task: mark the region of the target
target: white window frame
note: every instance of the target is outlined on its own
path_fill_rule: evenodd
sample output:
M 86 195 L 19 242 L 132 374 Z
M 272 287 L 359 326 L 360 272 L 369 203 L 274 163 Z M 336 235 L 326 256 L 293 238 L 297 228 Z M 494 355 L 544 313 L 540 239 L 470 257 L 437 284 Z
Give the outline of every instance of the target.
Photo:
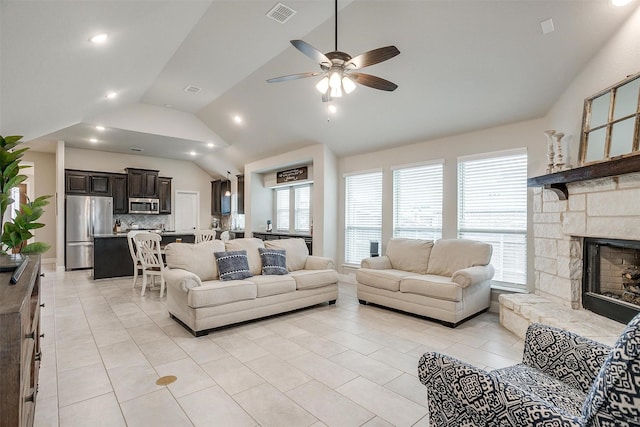
M 274 188 L 274 204 L 273 208 L 275 221 L 273 230 L 284 233 L 310 235 L 313 215 L 313 184 L 311 183 L 298 184 L 300 185 L 285 186 Z M 309 229 L 305 229 L 297 228 L 296 195 L 296 188 L 309 187 Z M 286 227 L 283 227 L 279 220 L 278 209 L 278 192 L 283 190 L 287 190 L 289 194 L 288 219 L 288 223 Z
M 344 175 L 345 195 L 345 203 L 344 258 L 346 264 L 359 265 L 361 260 L 370 256 L 370 241 L 376 241 L 381 243 L 382 235 L 382 217 L 383 183 L 384 175 L 381 169 L 361 171 Z M 350 189 L 350 182 L 358 177 L 370 181 L 358 183 L 354 181 L 353 185 L 359 184 L 359 188 Z M 361 214 L 365 211 L 369 214 L 366 218 Z M 354 198 L 351 197 L 350 191 L 355 191 Z
M 523 148 L 462 157 L 458 157 L 458 237 L 484 241 L 493 245 L 493 253 L 491 263 L 496 269 L 494 281 L 507 288 L 525 289 L 527 281 L 527 191 L 526 183 L 527 175 L 527 149 Z M 470 188 L 469 180 L 474 180 L 475 186 Z M 483 200 L 492 200 L 483 206 Z M 499 164 L 500 159 L 510 162 Z M 493 160 L 497 161 L 492 165 L 487 165 Z M 507 176 L 503 175 L 506 171 L 511 173 Z
M 393 237 L 417 238 L 431 240 L 437 240 L 442 238 L 442 231 L 444 172 L 444 158 L 432 161 L 395 166 L 391 168 L 393 181 L 392 187 L 393 197 Z

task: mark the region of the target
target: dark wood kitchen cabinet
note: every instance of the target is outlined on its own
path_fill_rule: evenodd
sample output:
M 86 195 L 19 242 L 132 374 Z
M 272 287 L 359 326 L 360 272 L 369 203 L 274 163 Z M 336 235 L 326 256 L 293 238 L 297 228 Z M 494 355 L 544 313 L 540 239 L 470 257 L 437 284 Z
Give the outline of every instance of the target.
M 211 182 L 212 186 L 211 195 L 211 215 L 230 215 L 230 195 L 225 195 L 226 191 L 230 191 L 230 180 L 215 180 Z
M 74 170 L 65 170 L 65 190 L 66 194 L 83 195 L 101 196 L 112 197 L 112 189 L 111 174 L 102 172 Z
M 113 214 L 124 214 L 128 213 L 128 206 L 127 183 L 127 175 L 123 174 L 112 174 L 111 177 L 112 181 L 113 203 Z
M 237 178 L 237 213 L 240 214 L 244 214 L 244 175 L 238 175 Z
M 65 194 L 74 194 L 89 195 L 89 173 L 86 171 L 69 170 L 65 170 Z
M 128 179 L 128 194 L 129 198 L 159 198 L 158 179 L 159 170 L 153 170 L 130 168 L 126 168 Z
M 0 426 L 33 426 L 34 419 L 40 362 L 42 357 L 40 340 L 43 336 L 40 332 L 40 309 L 45 305 L 40 303 L 40 255 L 29 255 L 29 262 L 15 285 L 9 285 L 12 272 L 0 273 L 2 284 L 0 288 L 0 342 L 2 346 L 0 353 L 0 404 Z
M 159 214 L 171 214 L 171 188 L 172 178 L 164 177 L 158 177 L 159 197 Z

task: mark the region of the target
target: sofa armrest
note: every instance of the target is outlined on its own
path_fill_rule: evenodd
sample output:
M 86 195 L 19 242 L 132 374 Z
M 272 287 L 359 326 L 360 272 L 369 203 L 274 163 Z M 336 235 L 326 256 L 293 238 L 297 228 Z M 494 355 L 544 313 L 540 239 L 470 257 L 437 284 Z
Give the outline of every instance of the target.
M 471 425 L 476 426 L 531 426 L 540 425 L 543 420 L 545 425 L 564 426 L 581 426 L 580 420 L 560 409 L 524 391 L 494 377 L 490 373 L 448 356 L 437 353 L 424 353 L 418 364 L 418 378 L 426 387 L 427 401 L 432 425 L 447 426 Z
M 393 268 L 391 264 L 390 259 L 386 256 L 372 257 L 366 258 L 361 261 L 361 268 L 376 269 L 376 270 L 389 269 Z
M 328 257 L 324 257 L 309 255 L 306 260 L 304 268 L 306 270 L 318 270 L 335 269 L 335 265 L 333 259 Z
M 191 288 L 198 287 L 202 285 L 200 278 L 195 274 L 189 271 L 181 269 L 172 269 L 166 268 L 163 274 L 167 288 L 172 288 L 187 293 Z
M 590 390 L 594 381 L 612 348 L 605 345 L 564 330 L 546 325 L 534 323 L 528 327 L 525 339 L 525 346 L 523 356 L 523 363 L 537 369 L 586 393 Z
M 452 277 L 452 281 L 458 284 L 463 288 L 489 280 L 495 275 L 495 268 L 490 264 L 485 266 L 477 266 L 460 269 L 453 273 Z

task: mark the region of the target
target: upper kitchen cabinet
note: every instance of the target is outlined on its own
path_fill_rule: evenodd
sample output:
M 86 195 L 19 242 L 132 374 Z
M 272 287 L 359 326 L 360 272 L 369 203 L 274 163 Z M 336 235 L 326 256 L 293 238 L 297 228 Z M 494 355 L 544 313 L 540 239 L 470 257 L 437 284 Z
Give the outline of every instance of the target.
M 159 198 L 158 177 L 159 170 L 136 169 L 132 168 L 126 168 L 128 179 L 128 194 L 129 198 Z
M 237 213 L 240 214 L 244 214 L 244 175 L 238 175 L 237 178 Z
M 112 181 L 113 203 L 113 214 L 124 214 L 128 213 L 127 179 L 127 175 L 123 174 L 111 174 Z
M 171 214 L 171 186 L 172 178 L 164 177 L 158 177 L 159 197 L 159 214 Z
M 211 195 L 211 215 L 230 215 L 230 195 L 225 195 L 230 189 L 230 180 L 215 180 L 211 182 L 212 186 Z
M 65 170 L 65 192 L 68 194 L 89 194 L 89 173 L 85 171 Z
M 65 170 L 65 194 L 86 195 L 101 196 L 112 197 L 112 186 L 111 177 L 108 173 L 74 170 Z

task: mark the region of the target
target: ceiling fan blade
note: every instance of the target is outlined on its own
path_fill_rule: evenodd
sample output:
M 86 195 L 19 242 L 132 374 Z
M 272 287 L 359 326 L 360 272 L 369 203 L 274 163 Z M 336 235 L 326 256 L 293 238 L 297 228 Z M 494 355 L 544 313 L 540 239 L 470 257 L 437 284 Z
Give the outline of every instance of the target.
M 289 75 L 272 78 L 267 80 L 267 82 L 272 83 L 287 81 L 299 79 L 316 76 L 324 73 L 320 72 L 307 72 L 305 73 L 300 73 Z
M 291 44 L 295 47 L 301 52 L 313 60 L 320 64 L 324 63 L 331 64 L 331 61 L 321 52 L 311 45 L 306 42 L 302 40 L 290 40 Z
M 370 66 L 387 60 L 396 56 L 401 52 L 394 46 L 386 46 L 363 53 L 353 58 L 346 64 L 346 68 L 354 67 L 354 69 L 358 69 Z
M 350 78 L 356 83 L 376 89 L 388 91 L 393 91 L 399 86 L 394 83 L 384 79 L 372 75 L 361 73 L 353 72 L 348 74 L 349 78 Z

